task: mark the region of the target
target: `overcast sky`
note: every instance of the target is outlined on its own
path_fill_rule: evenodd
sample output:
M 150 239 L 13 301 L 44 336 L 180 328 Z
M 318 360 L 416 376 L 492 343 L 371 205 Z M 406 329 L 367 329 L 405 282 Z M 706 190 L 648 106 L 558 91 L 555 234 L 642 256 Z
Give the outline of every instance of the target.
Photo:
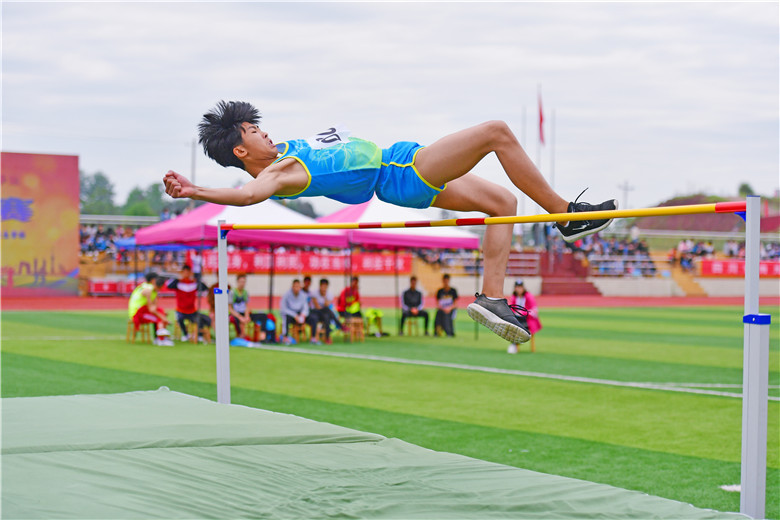
M 220 99 L 251 101 L 265 116 L 261 125 L 277 141 L 307 137 L 338 122 L 383 147 L 404 139 L 427 144 L 449 133 L 493 118 L 507 121 L 558 192 L 570 201 L 585 187 L 591 187 L 582 200 L 626 199 L 620 186 L 629 185 L 628 207 L 650 207 L 675 195 L 699 191 L 726 196 L 735 195 L 739 184 L 747 181 L 759 194 L 773 194 L 778 187 L 779 3 L 50 3 L 2 2 L 2 151 L 79 155 L 81 169 L 88 173 L 102 171 L 115 183 L 119 205 L 135 185 L 144 187 L 161 179 L 168 168 L 190 175 L 193 141 L 200 116 Z M 250 178 L 241 170 L 220 168 L 198 149 L 195 170 L 198 184 L 227 187 Z M 475 169 L 476 174 L 510 187 L 496 159 L 490 155 Z M 537 89 L 541 85 L 547 145 L 539 148 Z M 337 209 L 341 204 L 312 198 L 320 213 Z M 518 210 L 532 213 L 537 208 L 526 199 Z

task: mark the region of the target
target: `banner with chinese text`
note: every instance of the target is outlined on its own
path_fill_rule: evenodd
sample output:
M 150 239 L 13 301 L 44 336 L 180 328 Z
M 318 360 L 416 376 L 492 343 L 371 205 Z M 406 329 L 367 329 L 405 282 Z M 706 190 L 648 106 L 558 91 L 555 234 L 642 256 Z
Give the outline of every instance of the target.
M 2 200 L 0 204 L 2 215 L 2 296 L 40 296 L 60 294 L 78 294 L 79 244 L 79 186 L 78 156 L 47 155 L 1 152 L 0 157 L 0 179 L 2 186 Z
M 274 259 L 274 272 L 281 274 L 343 274 L 349 267 L 349 255 L 331 255 L 300 251 L 276 252 Z M 232 273 L 244 272 L 249 273 L 268 273 L 271 268 L 271 255 L 267 251 L 259 252 L 249 252 L 235 251 L 228 253 L 228 271 Z M 395 255 L 378 253 L 357 253 L 352 256 L 353 265 L 352 274 L 391 274 L 395 272 L 394 263 Z M 203 272 L 216 272 L 218 265 L 217 251 L 203 251 Z M 398 263 L 397 271 L 401 274 L 411 273 L 412 256 L 407 253 L 397 255 Z
M 709 259 L 703 259 L 701 262 L 701 275 L 704 276 L 745 277 L 745 264 L 744 260 L 730 259 L 723 260 Z M 763 261 L 759 263 L 759 276 L 764 277 L 780 277 L 780 262 L 776 261 Z

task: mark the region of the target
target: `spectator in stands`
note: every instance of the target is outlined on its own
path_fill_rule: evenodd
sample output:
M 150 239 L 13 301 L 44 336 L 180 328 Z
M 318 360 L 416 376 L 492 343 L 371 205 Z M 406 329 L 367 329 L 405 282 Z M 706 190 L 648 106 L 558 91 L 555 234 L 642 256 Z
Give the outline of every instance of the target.
M 415 275 L 410 278 L 410 287 L 402 295 L 401 300 L 402 314 L 399 329 L 399 335 L 403 335 L 403 329 L 404 323 L 407 318 L 417 319 L 422 316 L 424 334 L 429 336 L 428 329 L 429 316 L 427 311 L 423 309 L 424 303 L 422 293 L 416 288 L 417 284 L 417 279 Z
M 739 250 L 739 246 L 737 242 L 733 239 L 729 239 L 729 240 L 725 242 L 723 252 L 727 257 L 734 257 L 738 256 Z
M 159 289 L 165 284 L 165 279 L 156 275 L 155 273 L 150 272 L 145 275 L 145 281 L 136 287 L 131 294 L 128 305 L 128 312 L 129 318 L 133 320 L 135 330 L 137 331 L 141 325 L 149 323 L 154 323 L 156 327 L 156 336 L 153 342 L 155 345 L 166 346 L 173 346 L 173 342 L 169 340 L 170 333 L 166 328 L 168 321 L 164 311 L 157 304 L 157 296 Z
M 185 264 L 182 268 L 181 273 L 181 278 L 168 280 L 167 287 L 175 291 L 176 299 L 176 313 L 177 319 L 182 335 L 182 341 L 188 341 L 186 321 L 195 324 L 197 329 L 201 336 L 207 342 L 211 341 L 210 329 L 211 325 L 211 319 L 198 311 L 197 298 L 198 292 L 209 288 L 204 284 L 195 280 L 192 272 L 192 268 L 189 264 Z
M 290 328 L 292 324 L 304 325 L 309 314 L 309 308 L 308 297 L 306 293 L 302 291 L 300 279 L 295 279 L 292 283 L 292 287 L 282 297 L 280 305 L 280 312 L 283 322 L 283 335 L 285 343 L 291 343 L 290 332 Z M 312 339 L 316 339 L 313 335 Z
M 541 323 L 538 317 L 538 307 L 534 297 L 525 287 L 523 280 L 515 280 L 513 293 L 509 300 L 509 305 L 517 305 L 526 309 L 526 313 L 521 324 L 528 330 L 531 335 L 530 344 L 531 348 L 531 352 L 535 352 L 535 335 L 542 327 Z M 518 351 L 518 344 L 509 344 L 507 352 L 515 355 Z
M 325 335 L 325 344 L 333 344 L 330 336 L 331 328 L 331 324 L 335 324 L 337 328 L 344 329 L 333 311 L 333 298 L 329 290 L 329 280 L 323 277 L 319 283 L 319 290 L 315 293 L 311 293 L 309 301 L 309 322 L 312 329 L 312 339 L 317 338 L 321 329 Z
M 200 282 L 202 277 L 202 266 L 203 260 L 202 256 L 198 250 L 192 251 L 191 259 L 191 263 L 194 277 L 196 281 Z
M 449 336 L 455 336 L 454 327 L 454 321 L 457 311 L 456 304 L 458 297 L 456 289 L 450 286 L 450 274 L 444 274 L 442 278 L 443 287 L 438 290 L 436 294 L 437 304 L 437 312 L 434 324 L 434 329 L 437 335 L 442 331 Z

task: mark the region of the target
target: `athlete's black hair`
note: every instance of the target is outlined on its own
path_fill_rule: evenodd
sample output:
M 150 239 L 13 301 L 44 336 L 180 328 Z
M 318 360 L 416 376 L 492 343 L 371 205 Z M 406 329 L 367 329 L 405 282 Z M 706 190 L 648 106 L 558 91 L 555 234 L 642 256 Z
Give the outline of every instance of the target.
M 153 272 L 149 272 L 145 274 L 145 278 L 146 282 L 151 283 L 155 281 L 158 277 L 159 276 L 155 273 Z
M 233 152 L 233 148 L 241 144 L 242 140 L 241 123 L 248 122 L 257 126 L 262 118 L 259 112 L 251 103 L 240 101 L 227 101 L 222 100 L 210 111 L 205 114 L 198 126 L 199 132 L 199 142 L 203 147 L 205 154 L 224 167 L 233 166 L 244 169 L 244 164 Z

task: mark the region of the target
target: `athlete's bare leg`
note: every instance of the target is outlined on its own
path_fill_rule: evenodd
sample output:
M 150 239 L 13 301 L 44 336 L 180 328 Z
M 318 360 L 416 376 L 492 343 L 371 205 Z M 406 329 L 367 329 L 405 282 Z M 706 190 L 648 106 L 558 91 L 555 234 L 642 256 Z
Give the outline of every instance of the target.
M 435 206 L 457 211 L 480 211 L 493 216 L 514 215 L 516 211 L 516 199 L 509 190 L 468 173 L 487 153 L 495 152 L 506 174 L 517 187 L 548 212 L 557 213 L 609 210 L 617 209 L 617 201 L 613 199 L 597 205 L 582 202 L 570 204 L 555 193 L 529 158 L 505 123 L 493 121 L 464 130 L 443 138 L 418 152 L 415 163 L 418 173 L 433 186 L 448 185 L 435 199 Z M 531 339 L 530 333 L 518 320 L 518 316 L 503 297 L 503 284 L 511 242 L 512 225 L 487 226 L 483 244 L 485 262 L 482 294 L 466 308 L 470 317 L 511 343 L 521 343 Z M 557 225 L 564 239 L 570 242 L 609 226 L 611 219 L 597 219 Z
M 479 211 L 492 216 L 511 216 L 516 214 L 517 199 L 510 191 L 503 187 L 471 174 L 467 174 L 448 182 L 447 186 L 436 198 L 433 206 L 454 211 Z M 503 298 L 503 285 L 512 236 L 512 224 L 487 225 L 482 245 L 484 257 L 483 293 L 488 297 Z
M 420 150 L 415 158 L 415 165 L 420 174 L 432 185 L 439 186 L 458 178 L 470 171 L 483 158 L 491 152 L 495 152 L 504 170 L 514 185 L 549 213 L 567 213 L 568 202 L 559 196 L 547 182 L 527 155 L 514 135 L 503 121 L 491 121 L 449 135 Z
M 441 208 L 458 211 L 480 211 L 492 216 L 516 215 L 516 198 L 505 188 L 473 175 L 466 175 L 487 154 L 495 152 L 504 170 L 512 182 L 523 192 L 549 213 L 566 213 L 569 203 L 555 193 L 525 152 L 506 124 L 500 121 L 491 121 L 447 136 L 420 150 L 416 156 L 415 165 L 421 176 L 432 185 L 439 186 L 447 183 L 446 189 L 438 195 L 434 205 Z M 484 264 L 483 292 L 486 296 L 503 298 L 503 285 L 511 242 L 512 225 L 492 225 L 487 227 L 483 242 Z

